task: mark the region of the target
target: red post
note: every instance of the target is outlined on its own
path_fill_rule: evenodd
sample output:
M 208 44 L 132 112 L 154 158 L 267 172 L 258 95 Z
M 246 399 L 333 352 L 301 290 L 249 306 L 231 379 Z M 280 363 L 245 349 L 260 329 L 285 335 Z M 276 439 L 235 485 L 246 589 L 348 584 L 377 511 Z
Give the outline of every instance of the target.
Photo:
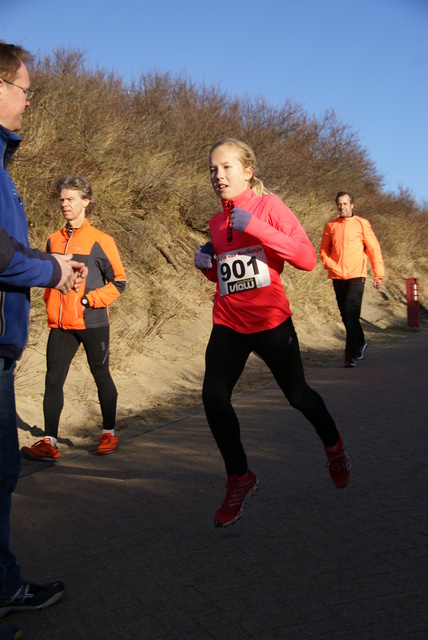
M 419 315 L 418 304 L 419 298 L 418 283 L 416 278 L 410 278 L 406 280 L 406 287 L 407 309 L 408 327 L 419 327 Z

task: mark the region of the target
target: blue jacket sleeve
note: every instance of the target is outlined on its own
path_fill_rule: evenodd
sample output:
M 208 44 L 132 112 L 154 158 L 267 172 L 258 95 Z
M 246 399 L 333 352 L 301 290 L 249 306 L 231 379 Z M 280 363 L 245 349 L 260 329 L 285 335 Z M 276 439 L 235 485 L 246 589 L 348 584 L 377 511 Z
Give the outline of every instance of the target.
M 15 238 L 8 236 L 4 229 L 0 227 L 0 285 L 6 285 L 11 288 L 42 287 L 55 287 L 61 279 L 61 269 L 56 259 L 49 254 L 27 247 L 23 244 L 18 242 Z

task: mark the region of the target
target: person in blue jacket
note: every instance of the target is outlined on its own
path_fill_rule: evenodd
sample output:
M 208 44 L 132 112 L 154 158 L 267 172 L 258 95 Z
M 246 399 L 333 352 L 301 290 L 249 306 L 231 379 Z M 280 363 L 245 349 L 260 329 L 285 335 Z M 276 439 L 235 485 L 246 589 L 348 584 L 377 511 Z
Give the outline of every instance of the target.
M 9 548 L 11 497 L 17 482 L 20 470 L 20 456 L 16 418 L 14 382 L 14 368 L 26 345 L 29 325 L 30 287 L 54 287 L 66 295 L 71 289 L 78 289 L 87 273 L 87 269 L 83 263 L 74 261 L 72 255 L 64 256 L 49 254 L 30 248 L 28 236 L 28 227 L 23 203 L 8 171 L 9 162 L 19 146 L 21 139 L 15 132 L 20 129 L 23 113 L 28 106 L 32 94 L 26 65 L 32 60 L 32 55 L 21 47 L 0 41 L 0 617 L 11 611 L 38 609 L 49 605 L 58 600 L 64 591 L 64 585 L 61 581 L 40 585 L 25 581 L 20 574 L 20 569 L 13 554 Z M 0 637 L 19 637 L 18 632 L 13 636 L 7 625 L 0 625 Z

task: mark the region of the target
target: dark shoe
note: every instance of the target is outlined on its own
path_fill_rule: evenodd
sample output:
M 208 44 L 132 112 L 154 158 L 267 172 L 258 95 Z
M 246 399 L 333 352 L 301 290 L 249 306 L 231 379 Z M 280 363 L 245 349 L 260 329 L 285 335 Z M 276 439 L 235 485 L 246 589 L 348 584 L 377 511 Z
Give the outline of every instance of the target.
M 9 612 L 13 611 L 36 610 L 47 607 L 60 599 L 64 591 L 65 587 L 64 583 L 60 581 L 41 585 L 25 582 L 19 587 L 15 594 L 4 600 L 0 601 L 0 618 Z
M 22 630 L 15 626 L 2 624 L 0 622 L 0 640 L 19 640 L 22 636 Z
M 351 471 L 351 465 L 350 460 L 344 448 L 342 438 L 340 435 L 338 451 L 333 453 L 329 451 L 324 446 L 328 460 L 326 465 L 331 479 L 337 488 L 344 488 L 348 483 Z
M 357 358 L 355 359 L 362 360 L 364 356 L 364 354 L 368 346 L 367 341 L 361 348 L 359 353 L 360 354 L 353 357 Z
M 345 353 L 344 367 L 347 368 L 356 367 L 356 362 L 354 358 L 346 354 Z
M 237 521 L 241 516 L 243 511 L 245 499 L 253 494 L 257 490 L 259 483 L 257 476 L 249 469 L 244 475 L 240 476 L 235 475 L 228 478 L 226 485 L 226 495 L 224 501 L 215 514 L 214 523 L 215 527 L 225 527 Z

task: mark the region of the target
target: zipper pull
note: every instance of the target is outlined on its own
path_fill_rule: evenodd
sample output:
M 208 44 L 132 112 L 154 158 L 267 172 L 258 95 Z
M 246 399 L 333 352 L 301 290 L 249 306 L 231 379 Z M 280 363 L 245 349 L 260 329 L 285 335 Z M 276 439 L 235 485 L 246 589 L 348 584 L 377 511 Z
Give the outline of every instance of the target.
M 226 205 L 228 210 L 227 227 L 227 242 L 229 243 L 233 241 L 233 230 L 231 218 L 231 212 L 234 207 L 234 204 L 232 200 L 229 200 Z

